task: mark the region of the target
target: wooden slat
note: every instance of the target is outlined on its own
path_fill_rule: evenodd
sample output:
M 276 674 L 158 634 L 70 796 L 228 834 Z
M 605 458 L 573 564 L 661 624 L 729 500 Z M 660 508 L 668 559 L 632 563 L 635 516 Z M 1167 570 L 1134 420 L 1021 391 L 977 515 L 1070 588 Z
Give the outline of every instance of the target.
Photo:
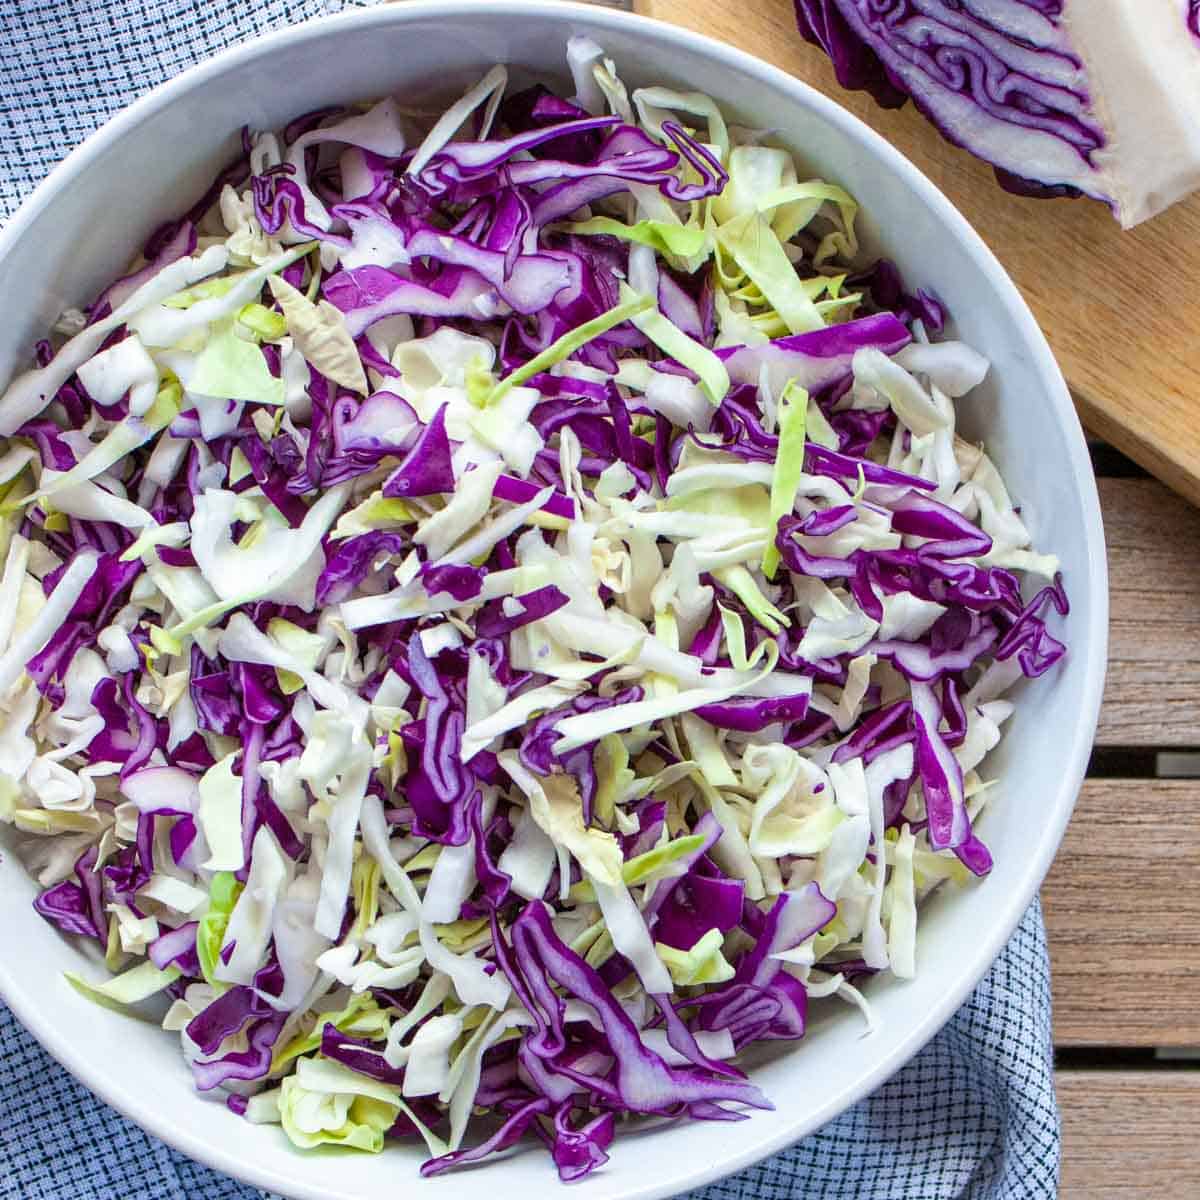
M 1060 1200 L 1157 1200 L 1162 1197 L 1192 1198 L 1200 1195 L 1200 1157 L 1195 1150 L 1200 1131 L 1200 1071 L 1145 1071 L 1070 1070 L 1058 1072 L 1057 1083 L 1063 1122 L 1063 1155 Z
M 1152 479 L 1100 479 L 1101 500 L 1109 552 L 1112 615 L 1109 675 L 1097 739 L 1101 745 L 1180 746 L 1200 744 L 1200 512 Z
M 1200 1045 L 1200 804 L 1200 780 L 1090 780 L 1085 783 L 1073 820 L 1042 892 L 1051 954 L 1055 1041 L 1058 1045 L 1175 1046 Z

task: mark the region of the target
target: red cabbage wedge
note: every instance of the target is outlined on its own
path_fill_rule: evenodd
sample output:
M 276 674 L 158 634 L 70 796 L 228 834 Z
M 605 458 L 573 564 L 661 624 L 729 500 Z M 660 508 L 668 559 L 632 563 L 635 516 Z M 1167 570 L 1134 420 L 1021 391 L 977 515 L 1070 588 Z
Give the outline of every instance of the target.
M 1001 186 L 1021 194 L 1045 196 L 1084 195 L 1106 202 L 1125 228 L 1150 218 L 1200 187 L 1200 4 L 1193 0 L 894 0 L 794 0 L 800 32 L 829 55 L 842 87 L 867 90 L 883 107 L 899 107 L 911 99 L 950 141 L 994 165 Z

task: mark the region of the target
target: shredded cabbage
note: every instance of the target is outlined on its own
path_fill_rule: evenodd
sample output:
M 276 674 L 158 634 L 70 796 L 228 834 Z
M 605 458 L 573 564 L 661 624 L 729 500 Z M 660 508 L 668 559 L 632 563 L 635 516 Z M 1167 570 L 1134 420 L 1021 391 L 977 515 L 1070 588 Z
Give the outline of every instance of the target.
M 790 150 L 728 123 L 709 96 L 659 87 L 628 92 L 601 47 L 573 38 L 567 52 L 576 96 L 512 87 L 499 66 L 425 125 L 399 100 L 305 116 L 281 132 L 249 132 L 247 168 L 228 175 L 210 212 L 180 219 L 0 399 L 0 818 L 37 839 L 38 911 L 66 933 L 95 942 L 114 978 L 73 987 L 121 1012 L 169 990 L 164 1028 L 177 1033 L 198 1087 L 307 1150 L 327 1144 L 372 1153 L 415 1132 L 428 1148 L 427 1176 L 481 1159 L 537 1132 L 566 1180 L 600 1167 L 626 1117 L 732 1118 L 768 1102 L 730 1061 L 761 1041 L 804 1036 L 806 1004 L 835 996 L 869 1014 L 874 973 L 909 979 L 919 967 L 919 900 L 987 873 L 991 860 L 975 822 L 995 796 L 988 761 L 1018 700 L 1017 680 L 1049 671 L 1066 653 L 1050 626 L 1068 607 L 1057 570 L 987 452 L 957 437 L 955 403 L 983 381 L 988 362 L 961 343 L 929 341 L 931 301 L 908 298 L 890 265 L 862 259 L 854 198 L 834 183 L 805 177 Z

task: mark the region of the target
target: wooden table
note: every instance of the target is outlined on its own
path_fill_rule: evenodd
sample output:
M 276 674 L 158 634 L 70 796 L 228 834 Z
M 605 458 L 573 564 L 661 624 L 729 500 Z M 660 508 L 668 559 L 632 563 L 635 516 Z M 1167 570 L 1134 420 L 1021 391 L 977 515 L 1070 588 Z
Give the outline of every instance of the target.
M 1042 893 L 1051 949 L 1057 1074 L 1064 1135 L 1061 1200 L 1127 1200 L 1131 1197 L 1200 1197 L 1200 1049 L 1200 907 L 1200 512 L 1114 450 L 1097 441 L 1093 448 L 1108 541 L 1112 591 L 1111 657 L 1105 700 L 1091 768 L 1062 848 Z M 643 11 L 691 25 L 688 4 L 639 5 Z M 595 0 L 617 8 L 633 8 L 631 0 Z

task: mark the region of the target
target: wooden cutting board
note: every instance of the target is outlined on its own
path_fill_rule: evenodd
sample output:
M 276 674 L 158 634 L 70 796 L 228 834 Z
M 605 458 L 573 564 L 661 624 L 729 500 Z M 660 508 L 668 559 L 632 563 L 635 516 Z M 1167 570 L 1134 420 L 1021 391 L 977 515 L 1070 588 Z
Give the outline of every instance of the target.
M 830 95 L 886 137 L 933 180 L 976 227 L 1020 287 L 1048 337 L 1075 396 L 1081 418 L 1089 430 L 1117 446 L 1194 503 L 1200 503 L 1200 195 L 1131 231 L 1122 231 L 1103 204 L 1082 200 L 1037 201 L 1010 196 L 997 187 L 990 168 L 948 144 L 910 105 L 899 111 L 881 111 L 865 94 L 842 91 L 825 56 L 799 37 L 790 0 L 633 0 L 638 12 L 705 33 L 748 51 Z

